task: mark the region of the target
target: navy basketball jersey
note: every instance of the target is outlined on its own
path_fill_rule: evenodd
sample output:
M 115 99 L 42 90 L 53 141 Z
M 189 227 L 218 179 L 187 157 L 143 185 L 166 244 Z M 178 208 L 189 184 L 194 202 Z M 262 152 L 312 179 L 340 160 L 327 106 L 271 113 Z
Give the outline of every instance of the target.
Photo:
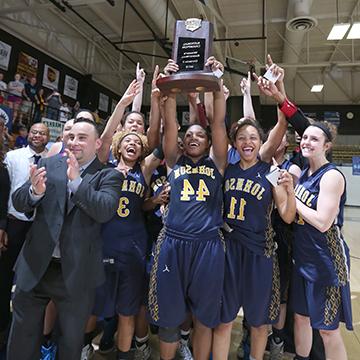
M 275 208 L 272 213 L 272 221 L 273 227 L 276 233 L 276 240 L 279 241 L 283 241 L 286 246 L 291 246 L 292 242 L 293 235 L 292 228 L 292 224 L 289 224 L 285 222 L 284 221 L 281 217 L 279 213 L 277 208 Z M 277 166 L 281 169 L 288 171 L 293 164 L 290 159 L 287 159 Z
M 271 185 L 268 181 L 265 176 L 270 170 L 270 164 L 263 162 L 259 160 L 255 165 L 245 170 L 241 168 L 239 163 L 229 165 L 225 173 L 224 194 L 224 221 L 230 225 L 238 239 L 248 248 L 255 253 L 271 256 L 275 250 L 274 239 L 274 235 L 271 224 L 271 215 L 273 200 Z
M 338 215 L 329 230 L 323 233 L 297 215 L 294 228 L 294 260 L 295 266 L 304 277 L 310 281 L 320 281 L 326 284 L 338 286 L 343 285 L 347 282 L 349 277 L 348 260 L 348 248 L 344 241 L 340 230 L 343 224 L 344 212 L 344 207 L 346 199 L 346 189 L 340 199 Z M 331 163 L 327 163 L 321 167 L 310 176 L 308 174 L 308 167 L 303 171 L 295 188 L 295 194 L 296 198 L 309 208 L 316 210 L 320 187 L 321 178 L 329 170 L 336 169 L 335 165 Z
M 166 227 L 180 232 L 196 234 L 214 230 L 220 228 L 222 221 L 222 184 L 223 178 L 213 161 L 210 157 L 203 157 L 195 164 L 189 157 L 182 155 L 178 160 L 168 177 L 171 188 L 170 193 L 170 200 L 166 217 L 164 220 Z
M 141 170 L 140 164 L 136 164 L 133 169 L 129 171 L 127 176 L 122 185 L 122 189 L 118 208 L 113 218 L 107 223 L 102 226 L 102 234 L 105 241 L 108 239 L 115 239 L 120 242 L 122 236 L 132 236 L 136 237 L 137 234 L 143 234 L 145 231 L 145 222 L 142 207 L 147 188 L 146 182 Z
M 278 166 L 279 168 L 284 170 L 289 171 L 290 167 L 291 167 L 292 163 L 289 159 L 287 159 L 283 161 L 282 164 L 281 164 Z

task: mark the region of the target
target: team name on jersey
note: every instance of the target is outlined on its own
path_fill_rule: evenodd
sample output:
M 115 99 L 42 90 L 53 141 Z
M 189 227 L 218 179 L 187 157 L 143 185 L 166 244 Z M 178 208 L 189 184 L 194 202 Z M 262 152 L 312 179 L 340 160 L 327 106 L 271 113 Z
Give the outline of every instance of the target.
M 155 192 L 166 183 L 167 178 L 166 176 L 162 176 L 156 179 L 151 183 L 151 187 L 153 191 L 154 192 Z
M 141 197 L 143 197 L 144 196 L 145 188 L 142 184 L 133 180 L 129 180 L 125 179 L 122 184 L 122 191 L 125 192 L 130 192 L 135 193 Z
M 249 179 L 239 178 L 230 178 L 225 181 L 225 192 L 232 191 L 240 191 L 248 193 L 260 200 L 262 199 L 262 196 L 265 191 L 265 188 L 260 184 L 254 181 Z
M 314 199 L 315 195 L 311 194 L 303 185 L 298 184 L 295 188 L 295 195 L 297 199 L 298 199 L 307 206 L 310 207 L 312 207 L 312 205 L 311 201 Z
M 178 168 L 174 170 L 174 179 L 178 179 L 177 178 L 186 174 L 198 174 L 207 176 L 213 178 L 211 179 L 215 179 L 214 172 L 214 168 L 208 167 L 204 165 L 193 167 L 190 165 L 184 165 L 186 166 L 181 166 Z

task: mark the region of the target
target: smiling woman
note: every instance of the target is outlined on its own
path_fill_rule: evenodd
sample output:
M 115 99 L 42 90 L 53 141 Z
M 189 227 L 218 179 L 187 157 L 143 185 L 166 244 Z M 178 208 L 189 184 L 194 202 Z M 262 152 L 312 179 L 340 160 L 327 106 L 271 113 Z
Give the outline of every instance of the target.
M 183 154 L 178 149 L 178 129 L 176 119 L 176 95 L 170 94 L 165 102 L 164 149 L 165 158 L 168 169 L 168 179 L 171 188 L 170 201 L 164 217 L 164 228 L 157 241 L 152 262 L 149 296 L 149 310 L 152 322 L 160 327 L 160 358 L 174 358 L 180 336 L 179 326 L 185 321 L 189 310 L 195 319 L 195 334 L 193 340 L 194 358 L 208 358 L 211 349 L 212 331 L 220 322 L 219 316 L 222 292 L 225 254 L 223 241 L 219 231 L 222 221 L 221 213 L 222 203 L 222 183 L 227 157 L 227 139 L 224 121 L 225 113 L 225 98 L 222 90 L 214 93 L 214 117 L 211 123 L 212 137 L 199 125 L 194 125 L 188 128 L 183 141 Z M 214 66 L 217 60 L 213 59 L 207 65 Z M 211 142 L 213 148 L 212 155 L 208 156 Z
M 291 301 L 295 314 L 295 339 L 296 351 L 299 356 L 305 357 L 309 356 L 312 340 L 312 328 L 318 329 L 323 340 L 327 358 L 346 360 L 347 356 L 339 327 L 339 322 L 345 322 L 347 329 L 352 330 L 352 318 L 349 279 L 350 258 L 349 251 L 342 234 L 342 227 L 344 219 L 344 208 L 346 197 L 346 187 L 344 175 L 331 163 L 327 161 L 326 155 L 332 146 L 333 133 L 326 123 L 314 123 L 305 130 L 300 145 L 303 156 L 309 160 L 309 166 L 303 170 L 295 189 L 297 214 L 294 229 L 293 253 L 294 261 L 293 283 L 302 284 L 292 288 Z
M 224 203 L 224 220 L 232 230 L 224 235 L 227 246 L 225 272 L 223 305 L 221 319 L 230 344 L 231 324 L 238 314 L 240 307 L 243 307 L 245 317 L 251 328 L 251 356 L 255 359 L 263 358 L 268 332 L 268 324 L 273 324 L 277 322 L 280 310 L 280 288 L 279 267 L 276 255 L 276 246 L 271 220 L 271 216 L 274 201 L 282 219 L 287 223 L 291 223 L 295 216 L 295 199 L 292 178 L 290 174 L 283 170 L 280 175 L 277 186 L 273 187 L 266 177 L 271 167 L 271 159 L 277 149 L 268 143 L 262 144 L 263 134 L 257 123 L 252 120 L 246 119 L 239 122 L 233 130 L 233 143 L 240 157 L 240 161 L 227 167 L 225 174 Z M 285 133 L 287 125 L 281 125 L 285 120 L 280 116 L 278 121 L 279 127 L 276 131 L 279 145 Z M 265 150 L 273 148 L 273 153 Z
M 148 151 L 147 137 L 133 130 L 126 130 L 116 133 L 113 139 L 112 146 L 113 155 L 118 162 L 116 169 L 126 174 L 126 178 L 123 182 L 117 210 L 113 217 L 108 223 L 104 224 L 102 229 L 103 245 L 103 261 L 105 265 L 106 277 L 105 284 L 98 288 L 93 315 L 108 318 L 119 315 L 117 342 L 120 358 L 125 358 L 130 351 L 131 343 L 134 332 L 135 322 L 135 315 L 138 315 L 146 291 L 145 272 L 148 238 L 142 213 L 142 208 L 150 181 L 151 175 L 161 161 L 153 153 L 145 157 Z

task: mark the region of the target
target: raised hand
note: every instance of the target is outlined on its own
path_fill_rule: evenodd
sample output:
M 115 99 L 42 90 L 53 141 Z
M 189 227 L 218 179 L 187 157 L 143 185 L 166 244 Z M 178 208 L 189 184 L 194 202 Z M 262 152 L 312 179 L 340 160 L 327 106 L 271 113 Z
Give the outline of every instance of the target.
M 220 70 L 223 72 L 224 72 L 224 68 L 223 64 L 219 61 L 213 56 L 212 56 L 208 58 L 205 64 L 205 66 L 209 66 L 213 72 L 214 72 L 219 69 Z
M 65 149 L 64 153 L 65 152 L 64 156 L 66 156 L 68 157 L 67 162 L 68 167 L 67 171 L 67 175 L 69 180 L 72 181 L 79 177 L 80 175 L 80 167 L 78 162 L 74 155 L 69 149 Z
M 168 59 L 168 62 L 163 71 L 165 75 L 169 75 L 173 73 L 175 73 L 179 70 L 179 66 L 176 64 L 174 60 L 170 59 Z
M 160 74 L 159 73 L 159 67 L 160 66 L 156 65 L 154 71 L 152 81 L 152 87 L 151 96 L 154 96 L 160 98 L 161 94 L 160 90 L 157 86 L 157 80 L 162 76 L 164 75 Z
M 240 83 L 240 88 L 243 95 L 249 95 L 251 92 L 251 75 L 249 70 L 247 78 L 243 77 Z
M 279 92 L 278 88 L 276 87 L 274 83 L 266 79 L 261 76 L 258 77 L 254 72 L 253 75 L 256 81 L 260 91 L 265 95 L 271 97 L 272 97 L 276 96 Z
M 137 80 L 133 80 L 128 87 L 119 102 L 122 105 L 126 107 L 130 105 L 133 101 L 136 95 L 139 93 L 140 89 L 140 85 L 138 81 Z
M 120 162 L 116 168 L 116 170 L 123 174 L 125 178 L 126 178 L 129 172 L 132 168 L 132 167 L 126 165 L 121 163 Z
M 143 68 L 140 68 L 140 66 L 139 62 L 137 62 L 136 71 L 136 78 L 137 82 L 142 83 L 144 83 L 146 74 Z
M 288 194 L 292 194 L 294 193 L 294 189 L 293 178 L 290 173 L 285 170 L 281 170 L 280 175 L 278 180 L 278 184 L 279 186 L 283 186 L 286 191 Z
M 153 197 L 153 201 L 155 204 L 162 205 L 167 204 L 169 200 L 170 192 L 170 187 L 169 183 L 165 183 L 161 191 L 157 195 Z
M 37 168 L 37 165 L 31 164 L 30 167 L 30 178 L 32 189 L 35 195 L 42 195 L 45 193 L 46 189 L 46 179 L 47 181 L 46 175 L 46 171 L 45 167 Z

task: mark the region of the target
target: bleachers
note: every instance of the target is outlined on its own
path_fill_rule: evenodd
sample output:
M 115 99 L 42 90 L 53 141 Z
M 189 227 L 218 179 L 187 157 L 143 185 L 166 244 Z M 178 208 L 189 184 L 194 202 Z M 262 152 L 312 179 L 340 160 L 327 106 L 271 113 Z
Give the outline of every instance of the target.
M 360 145 L 337 145 L 335 144 L 332 150 L 332 152 L 333 162 L 339 165 L 350 164 L 352 163 L 352 157 L 355 156 L 360 156 Z M 295 144 L 291 144 L 288 148 L 288 153 L 292 152 L 296 146 Z

